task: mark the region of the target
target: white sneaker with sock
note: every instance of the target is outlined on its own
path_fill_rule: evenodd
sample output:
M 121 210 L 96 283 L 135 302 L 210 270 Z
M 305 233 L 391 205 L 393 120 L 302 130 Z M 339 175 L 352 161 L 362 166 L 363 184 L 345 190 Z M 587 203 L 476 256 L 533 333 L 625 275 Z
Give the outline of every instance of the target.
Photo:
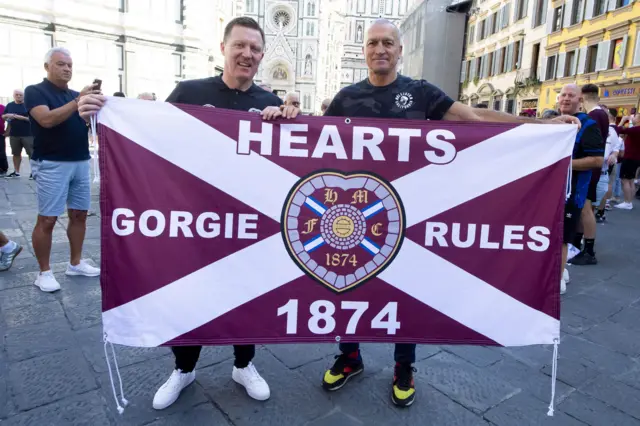
M 95 277 L 100 275 L 100 269 L 93 266 L 88 263 L 85 260 L 81 260 L 79 264 L 74 266 L 69 263 L 65 274 L 69 276 L 80 276 Z
M 169 379 L 159 388 L 154 397 L 153 402 L 153 408 L 157 410 L 162 410 L 172 405 L 178 398 L 182 390 L 192 383 L 195 379 L 195 370 L 188 373 L 184 373 L 180 370 L 174 370 Z
M 570 278 L 569 271 L 565 268 L 563 272 L 563 274 L 562 278 L 565 282 L 566 284 L 570 283 Z
M 614 206 L 614 207 L 618 209 L 627 210 L 632 210 L 633 208 L 633 204 L 630 202 L 623 202 L 621 203 Z
M 560 286 L 560 294 L 562 295 L 566 293 L 567 289 L 566 285 L 566 281 L 563 279 L 561 279 Z
M 60 285 L 53 274 L 54 273 L 50 270 L 40 273 L 34 284 L 38 287 L 44 292 L 54 292 L 60 290 Z
M 250 397 L 256 400 L 263 401 L 269 399 L 270 395 L 270 390 L 268 385 L 264 379 L 260 376 L 252 362 L 246 368 L 239 368 L 233 367 L 232 376 L 233 380 L 244 387 Z

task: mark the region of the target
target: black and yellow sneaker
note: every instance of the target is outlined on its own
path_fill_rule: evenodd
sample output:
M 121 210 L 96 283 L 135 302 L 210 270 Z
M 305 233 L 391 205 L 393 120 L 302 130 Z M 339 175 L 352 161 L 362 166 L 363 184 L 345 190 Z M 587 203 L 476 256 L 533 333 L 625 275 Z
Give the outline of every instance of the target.
M 330 391 L 335 391 L 343 387 L 351 377 L 355 376 L 363 372 L 364 366 L 359 351 L 348 354 L 344 353 L 335 357 L 336 361 L 330 370 L 326 371 L 324 376 L 322 385 L 325 390 Z
M 413 372 L 417 371 L 409 364 L 404 364 L 396 363 L 394 371 L 394 377 L 392 389 L 392 401 L 396 406 L 403 407 L 408 407 L 415 401 L 415 386 L 413 376 Z

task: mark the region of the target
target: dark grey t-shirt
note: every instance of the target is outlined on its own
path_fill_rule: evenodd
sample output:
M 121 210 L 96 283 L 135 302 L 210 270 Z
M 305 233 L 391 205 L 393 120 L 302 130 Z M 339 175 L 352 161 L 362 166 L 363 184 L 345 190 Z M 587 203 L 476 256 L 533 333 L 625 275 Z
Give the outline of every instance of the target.
M 441 120 L 453 104 L 453 100 L 437 87 L 424 80 L 415 80 L 405 76 L 398 75 L 397 79 L 389 85 L 381 87 L 371 85 L 368 79 L 344 88 L 338 93 L 324 115 L 329 116 L 357 117 L 411 119 L 420 119 Z

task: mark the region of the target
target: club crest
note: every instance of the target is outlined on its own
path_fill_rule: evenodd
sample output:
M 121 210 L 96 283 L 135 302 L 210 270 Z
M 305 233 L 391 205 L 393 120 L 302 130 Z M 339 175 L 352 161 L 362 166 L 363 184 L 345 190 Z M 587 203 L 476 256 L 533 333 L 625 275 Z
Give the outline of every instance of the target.
M 402 244 L 405 228 L 404 212 L 398 195 L 390 184 L 379 177 L 368 173 L 346 174 L 334 171 L 320 171 L 301 179 L 292 189 L 285 204 L 282 220 L 285 245 L 296 264 L 309 276 L 336 292 L 341 292 L 355 287 L 380 273 L 393 259 Z

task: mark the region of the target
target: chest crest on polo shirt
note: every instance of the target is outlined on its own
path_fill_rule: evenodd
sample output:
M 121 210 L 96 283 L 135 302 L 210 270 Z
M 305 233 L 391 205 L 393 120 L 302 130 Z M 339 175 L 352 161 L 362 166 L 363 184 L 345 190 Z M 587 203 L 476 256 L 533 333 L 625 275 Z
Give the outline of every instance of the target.
M 395 103 L 397 107 L 403 109 L 407 109 L 409 108 L 414 104 L 413 97 L 410 93 L 406 92 L 402 92 L 398 94 L 397 94 L 395 98 Z

